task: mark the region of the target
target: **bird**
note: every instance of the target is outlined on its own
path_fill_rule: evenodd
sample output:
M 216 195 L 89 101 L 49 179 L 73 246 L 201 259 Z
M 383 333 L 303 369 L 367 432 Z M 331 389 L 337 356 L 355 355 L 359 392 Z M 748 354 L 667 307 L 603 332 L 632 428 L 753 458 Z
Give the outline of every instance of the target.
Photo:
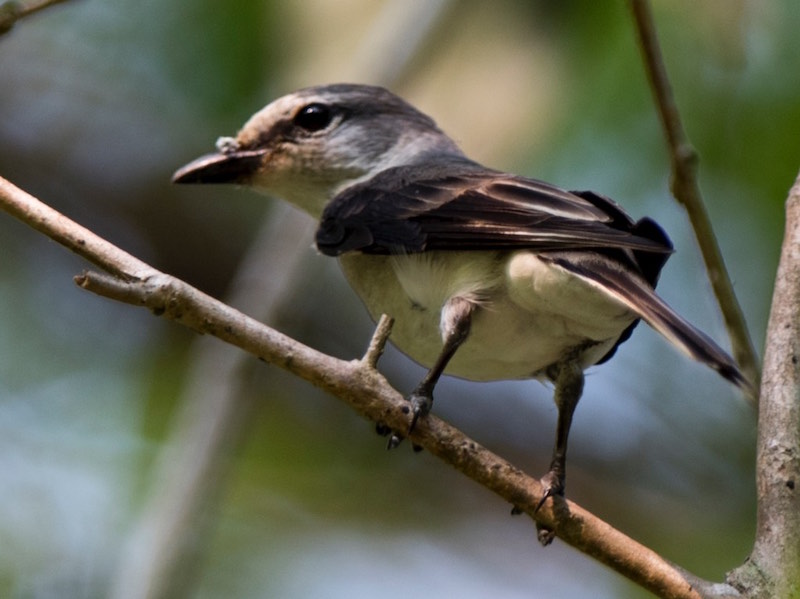
M 568 437 L 575 409 L 584 389 L 584 370 L 609 359 L 642 319 L 686 355 L 710 367 L 749 395 L 754 388 L 725 350 L 667 305 L 654 291 L 662 268 L 674 249 L 665 231 L 648 216 L 635 221 L 614 200 L 593 191 L 568 191 L 545 182 L 488 168 L 468 158 L 431 118 L 385 88 L 370 85 L 343 83 L 304 88 L 279 98 L 254 114 L 234 137 L 219 137 L 215 151 L 191 162 L 174 172 L 174 184 L 237 184 L 292 203 L 317 220 L 316 247 L 322 254 L 337 258 L 345 276 L 374 320 L 385 314 L 395 319 L 390 341 L 428 371 L 408 396 L 410 419 L 408 430 L 392 432 L 390 446 L 397 445 L 432 409 L 434 388 L 443 373 L 476 381 L 524 379 L 551 381 L 558 415 L 550 468 L 541 478 L 543 492 L 536 510 L 550 497 L 564 496 Z

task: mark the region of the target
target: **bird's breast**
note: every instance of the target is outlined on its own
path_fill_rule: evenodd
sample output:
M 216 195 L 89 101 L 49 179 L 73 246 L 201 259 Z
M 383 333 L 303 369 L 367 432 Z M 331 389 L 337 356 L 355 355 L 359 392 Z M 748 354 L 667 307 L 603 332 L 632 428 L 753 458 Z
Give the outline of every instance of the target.
M 432 366 L 442 347 L 440 327 L 441 308 L 450 297 L 467 297 L 475 306 L 469 338 L 457 351 L 446 370 L 448 374 L 475 380 L 494 380 L 539 377 L 546 368 L 570 354 L 579 353 L 585 366 L 595 363 L 614 345 L 618 336 L 633 320 L 633 316 L 617 303 L 558 267 L 539 261 L 533 252 L 430 252 L 398 256 L 368 255 L 355 252 L 340 256 L 340 263 L 348 280 L 374 319 L 386 313 L 395 319 L 391 340 L 402 351 L 424 366 Z

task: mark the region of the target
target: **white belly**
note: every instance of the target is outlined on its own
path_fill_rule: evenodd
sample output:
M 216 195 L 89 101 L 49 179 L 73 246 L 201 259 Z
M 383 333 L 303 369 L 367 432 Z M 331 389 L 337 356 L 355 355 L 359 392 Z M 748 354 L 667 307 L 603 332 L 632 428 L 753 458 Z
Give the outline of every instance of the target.
M 339 259 L 346 276 L 374 319 L 385 313 L 396 319 L 390 340 L 402 351 L 423 365 L 430 367 L 443 347 L 440 329 L 441 307 L 453 296 L 468 297 L 477 304 L 467 341 L 458 349 L 445 372 L 449 374 L 473 380 L 491 380 L 539 377 L 547 367 L 569 356 L 577 356 L 585 367 L 597 362 L 613 346 L 621 332 L 634 320 L 634 315 L 618 302 L 557 266 L 541 261 L 531 251 L 510 252 L 433 252 L 395 257 L 356 254 L 346 254 Z

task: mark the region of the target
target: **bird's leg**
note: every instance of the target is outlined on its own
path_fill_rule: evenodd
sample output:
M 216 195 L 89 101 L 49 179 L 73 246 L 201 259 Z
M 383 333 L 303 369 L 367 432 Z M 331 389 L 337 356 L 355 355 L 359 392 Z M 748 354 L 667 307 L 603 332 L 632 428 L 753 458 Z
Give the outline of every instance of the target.
M 413 430 L 419 417 L 425 415 L 430 411 L 433 401 L 433 390 L 440 377 L 457 350 L 469 335 L 472 314 L 475 304 L 462 297 L 449 298 L 442 309 L 440 323 L 443 340 L 443 347 L 434 364 L 422 380 L 407 398 L 412 406 L 412 419 L 409 429 L 409 433 Z
M 416 387 L 406 398 L 410 404 L 412 418 L 409 426 L 408 433 L 412 432 L 419 418 L 430 412 L 433 401 L 433 390 L 440 377 L 457 350 L 467 338 L 469 334 L 472 314 L 475 308 L 475 304 L 464 297 L 453 297 L 448 300 L 442 309 L 440 323 L 443 341 L 443 347 L 434 364 Z M 389 448 L 397 446 L 403 438 L 394 433 L 389 440 Z
M 555 384 L 554 398 L 558 411 L 558 416 L 555 443 L 549 470 L 541 479 L 544 489 L 544 493 L 535 510 L 539 510 L 549 496 L 564 495 L 567 444 L 574 411 L 582 394 L 584 379 L 582 368 L 574 359 L 556 364 L 548 370 L 548 374 Z
M 540 480 L 544 488 L 542 497 L 536 506 L 535 511 L 539 510 L 548 498 L 557 495 L 563 496 L 565 487 L 566 463 L 566 456 L 568 437 L 574 411 L 582 394 L 584 379 L 583 371 L 578 363 L 574 359 L 557 363 L 548 370 L 547 374 L 555 383 L 554 400 L 558 410 L 558 415 L 555 444 L 549 470 Z M 555 531 L 537 523 L 537 538 L 543 546 L 549 545 L 555 537 Z

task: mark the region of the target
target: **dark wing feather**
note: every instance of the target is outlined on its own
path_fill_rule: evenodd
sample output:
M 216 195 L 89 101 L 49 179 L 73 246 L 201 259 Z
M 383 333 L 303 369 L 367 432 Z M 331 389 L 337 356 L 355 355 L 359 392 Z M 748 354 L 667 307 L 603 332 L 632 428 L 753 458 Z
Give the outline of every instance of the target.
M 568 192 L 543 182 L 487 170 L 468 162 L 462 165 L 399 167 L 385 171 L 365 182 L 347 189 L 332 200 L 323 212 L 316 239 L 318 248 L 325 254 L 336 255 L 355 250 L 374 254 L 411 253 L 433 250 L 477 250 L 526 248 L 541 251 L 572 249 L 626 249 L 667 255 L 673 250 L 665 234 L 651 236 L 636 234 L 636 224 L 611 200 L 589 192 Z
M 621 302 L 674 345 L 692 358 L 707 365 L 748 393 L 754 395 L 754 390 L 751 384 L 740 371 L 732 358 L 711 339 L 688 322 L 665 303 L 644 280 L 610 260 L 596 254 L 584 255 L 579 260 L 559 255 L 545 256 L 541 258 L 553 262 L 601 289 Z

